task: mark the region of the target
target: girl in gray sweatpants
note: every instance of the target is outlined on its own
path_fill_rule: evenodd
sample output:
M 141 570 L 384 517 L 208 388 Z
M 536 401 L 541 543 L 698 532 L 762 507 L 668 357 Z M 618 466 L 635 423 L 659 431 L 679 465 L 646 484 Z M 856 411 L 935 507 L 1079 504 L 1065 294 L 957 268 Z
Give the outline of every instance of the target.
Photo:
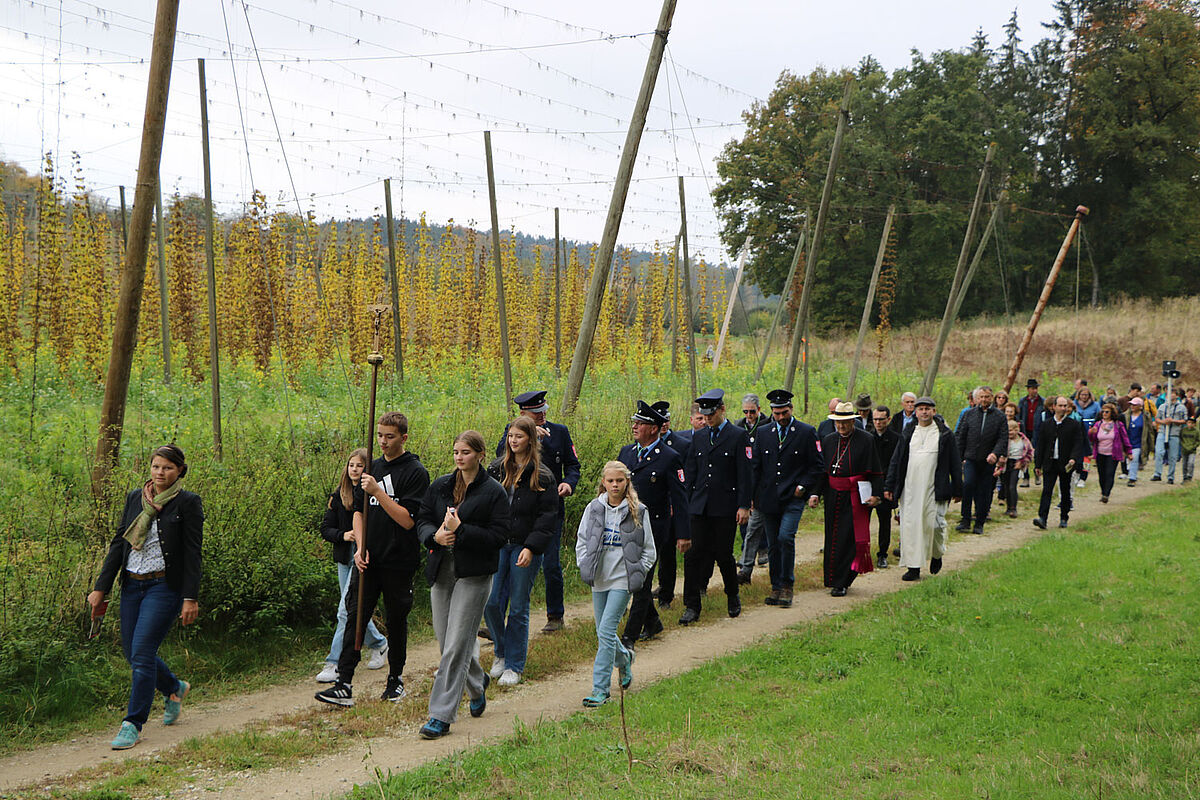
M 632 682 L 632 667 L 635 655 L 618 640 L 617 629 L 631 595 L 640 589 L 657 558 L 648 509 L 640 503 L 628 469 L 621 461 L 609 461 L 602 470 L 598 497 L 589 503 L 580 522 L 576 545 L 576 555 L 581 577 L 593 589 L 593 601 L 598 647 L 594 665 L 592 693 L 582 701 L 585 707 L 596 707 L 608 701 L 614 662 L 619 669 L 621 688 L 628 688 Z

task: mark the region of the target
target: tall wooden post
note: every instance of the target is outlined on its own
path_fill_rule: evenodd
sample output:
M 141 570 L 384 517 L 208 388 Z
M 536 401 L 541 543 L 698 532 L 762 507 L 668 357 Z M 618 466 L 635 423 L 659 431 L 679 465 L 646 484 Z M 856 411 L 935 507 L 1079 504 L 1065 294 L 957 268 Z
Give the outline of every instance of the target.
M 158 267 L 162 353 L 164 376 L 164 383 L 168 385 L 171 381 L 171 352 L 169 318 L 169 298 L 167 282 L 166 259 L 165 232 L 161 194 L 161 181 L 156 190 L 156 233 L 158 257 Z
M 853 74 L 846 77 L 844 93 L 839 110 L 839 115 L 815 227 L 807 258 L 806 271 L 801 300 L 787 364 L 785 368 L 784 389 L 791 391 L 800 350 L 802 336 L 806 339 L 814 274 L 822 240 L 845 132 L 849 118 L 849 105 L 854 83 Z
M 197 60 L 199 78 L 205 206 L 205 243 L 207 274 L 207 303 L 209 334 L 211 388 L 211 415 L 215 456 L 218 460 L 222 458 L 223 448 L 221 424 L 219 356 L 215 281 L 214 224 L 212 205 L 211 172 L 207 107 L 207 97 L 204 59 Z
M 672 336 L 671 341 L 671 373 L 677 372 L 678 366 L 678 344 L 682 331 L 680 327 L 679 304 L 680 296 L 679 255 L 680 235 L 676 234 L 672 254 L 672 292 L 671 315 Z
M 760 380 L 767 360 L 773 338 L 789 300 L 800 260 L 803 254 L 807 232 L 808 222 L 806 218 L 805 227 L 799 238 L 782 292 L 780 301 L 772 320 L 763 349 L 755 376 L 755 381 Z
M 506 306 L 505 300 L 500 238 L 490 130 L 484 132 L 484 138 L 492 233 L 495 275 L 505 390 L 505 409 L 511 406 L 513 395 Z
M 992 235 L 1003 207 L 1007 201 L 1007 192 L 1005 188 L 1001 193 L 995 204 L 969 267 L 964 277 L 957 296 L 951 319 L 953 323 L 957 318 L 964 298 L 979 267 L 987 245 Z
M 865 301 L 856 343 L 855 352 L 849 373 L 846 398 L 854 397 L 854 392 L 857 374 L 866 333 L 869 326 L 873 303 L 895 211 L 895 203 L 889 207 Z
M 1081 205 L 1077 207 L 1075 217 L 1066 235 L 1054 262 L 1023 338 L 1005 380 L 1004 388 L 1007 394 L 1011 390 L 1041 316 L 1049 300 L 1063 263 L 1084 217 L 1089 213 L 1089 209 Z
M 561 341 L 562 337 L 561 320 L 561 276 L 560 255 L 561 249 L 559 208 L 555 207 L 554 212 L 555 246 L 554 261 L 554 290 L 555 294 L 554 305 L 555 347 L 555 373 L 557 377 L 561 374 Z
M 686 207 L 684 184 L 684 176 L 678 176 L 678 183 L 680 202 L 681 220 L 680 239 L 682 246 L 682 263 L 683 267 L 682 290 L 685 302 L 685 324 L 687 332 L 687 345 L 689 360 L 689 370 L 691 399 L 698 397 L 697 370 L 697 364 L 691 284 L 687 230 Z
M 968 222 L 939 333 L 923 383 L 920 394 L 924 396 L 932 396 L 933 388 L 939 366 L 942 353 L 952 325 L 952 314 L 961 285 L 967 260 L 969 255 L 979 212 L 982 205 L 991 163 L 996 149 L 995 143 L 991 143 L 988 147 Z
M 728 332 L 735 304 L 737 300 L 739 287 L 744 273 L 745 263 L 748 255 L 751 237 L 747 236 L 740 253 L 734 281 L 728 300 L 727 307 L 713 360 L 713 371 L 718 368 L 723 348 Z
M 390 286 L 394 347 L 394 356 L 398 380 L 404 381 L 401 322 L 395 252 L 395 230 L 393 214 L 390 179 L 384 179 L 384 185 L 386 221 L 388 233 L 387 241 L 388 245 L 389 279 Z
M 128 239 L 127 224 L 128 218 L 126 206 L 125 185 L 119 186 L 119 200 L 121 219 L 121 247 L 123 251 L 127 251 L 128 247 Z
M 677 0 L 664 0 L 641 85 L 622 152 L 604 229 L 596 256 L 596 265 L 590 281 L 562 404 L 563 413 L 571 411 L 578 400 L 591 351 L 605 290 L 608 280 L 629 186 L 659 69 L 663 56 Z
M 127 239 L 124 268 L 122 272 L 114 322 L 113 340 L 105 383 L 94 469 L 92 475 L 93 488 L 98 496 L 107 486 L 112 468 L 117 462 L 143 290 L 154 192 L 157 188 L 179 6 L 178 0 L 159 0 L 157 6 L 134 202 L 131 239 Z

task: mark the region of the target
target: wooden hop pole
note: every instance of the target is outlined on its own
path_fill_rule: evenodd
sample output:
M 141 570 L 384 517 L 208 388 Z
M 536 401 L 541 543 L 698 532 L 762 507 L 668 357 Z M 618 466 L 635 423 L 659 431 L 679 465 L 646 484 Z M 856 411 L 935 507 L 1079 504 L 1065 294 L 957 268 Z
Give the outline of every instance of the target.
M 509 346 L 508 327 L 505 298 L 497 205 L 490 131 L 484 131 L 487 178 L 488 183 L 493 246 L 494 265 L 499 321 L 505 390 L 505 409 L 511 406 L 513 395 L 513 388 Z
M 671 341 L 671 368 L 673 374 L 678 371 L 678 349 L 679 339 L 682 334 L 679 318 L 680 285 L 679 266 L 679 257 L 680 235 L 676 234 L 672 254 L 672 267 L 671 271 L 672 279 L 671 321 L 673 334 Z
M 561 349 L 562 339 L 561 316 L 561 276 L 560 255 L 561 249 L 559 208 L 555 207 L 554 212 L 555 246 L 554 261 L 554 289 L 555 293 L 554 306 L 555 346 L 555 373 L 557 377 L 561 374 Z
M 171 383 L 171 353 L 169 317 L 169 297 L 167 281 L 165 231 L 161 194 L 161 180 L 156 190 L 156 233 L 158 257 L 158 267 L 162 353 L 165 385 Z
M 606 287 L 608 283 L 615 247 L 630 183 L 657 76 L 665 49 L 677 0 L 664 0 L 641 85 L 624 145 L 603 232 L 596 256 L 596 263 L 589 285 L 577 340 L 572 359 L 562 405 L 563 413 L 570 412 L 578 401 L 591 352 Z
M 693 312 L 687 229 L 684 178 L 679 175 L 678 182 L 680 200 L 681 220 L 680 239 L 682 246 L 682 264 L 683 268 L 682 291 L 685 302 L 685 318 L 684 322 L 687 332 L 687 345 L 689 360 L 689 370 L 691 399 L 697 398 L 698 394 L 696 349 L 693 320 Z
M 1044 309 L 1048 302 L 1066 256 L 1084 218 L 1090 212 L 1087 207 L 1081 205 L 1076 207 L 1076 215 L 1066 235 L 1054 262 L 1025 333 L 1005 380 L 1004 388 L 1006 393 L 1010 391 L 1014 383 Z
M 395 228 L 393 216 L 390 179 L 384 179 L 386 221 L 388 233 L 387 241 L 388 245 L 389 280 L 390 286 L 393 329 L 393 345 L 397 376 L 400 381 L 404 381 L 401 325 L 397 274 L 395 252 Z
M 789 300 L 797 271 L 804 249 L 807 231 L 807 218 L 806 220 L 805 229 L 801 234 L 795 249 L 789 272 L 782 291 L 780 303 L 778 305 L 768 332 L 755 377 L 755 381 L 760 380 L 763 372 L 773 338 Z
M 375 419 L 378 370 L 384 359 L 382 354 L 379 350 L 381 321 L 383 316 L 390 308 L 385 305 L 373 305 L 369 309 L 373 315 L 374 329 L 373 348 L 366 358 L 372 369 L 369 402 L 367 432 L 367 470 L 373 461 L 373 451 L 375 440 Z M 364 613 L 365 603 L 364 590 L 365 582 L 361 577 L 358 584 L 355 641 L 355 650 L 361 652 L 365 628 Z M 369 497 L 363 492 L 362 522 L 363 538 L 358 544 L 364 562 L 367 558 L 366 539 L 369 502 Z
M 98 495 L 106 488 L 113 468 L 118 458 L 128 389 L 143 292 L 152 213 L 157 189 L 179 5 L 178 0 L 158 0 L 154 31 L 130 237 L 127 241 L 114 322 L 113 338 L 100 417 L 99 434 L 92 477 L 93 488 Z
M 737 300 L 739 287 L 744 273 L 745 263 L 749 252 L 751 237 L 747 236 L 740 253 L 734 281 L 729 296 L 726 310 L 713 360 L 712 367 L 714 371 L 718 368 L 731 321 L 735 304 Z
M 854 390 L 864 342 L 870 321 L 871 312 L 893 220 L 895 212 L 895 203 L 889 207 L 869 285 L 857 338 L 855 352 L 849 374 L 847 391 L 845 396 L 849 398 L 854 397 Z
M 210 355 L 211 393 L 211 414 L 215 456 L 219 461 L 222 457 L 223 444 L 222 439 L 220 399 L 220 379 L 215 276 L 214 227 L 211 181 L 211 168 L 208 125 L 205 62 L 201 57 L 198 62 L 201 114 L 203 166 L 205 199 L 205 242 L 207 277 L 207 303 Z

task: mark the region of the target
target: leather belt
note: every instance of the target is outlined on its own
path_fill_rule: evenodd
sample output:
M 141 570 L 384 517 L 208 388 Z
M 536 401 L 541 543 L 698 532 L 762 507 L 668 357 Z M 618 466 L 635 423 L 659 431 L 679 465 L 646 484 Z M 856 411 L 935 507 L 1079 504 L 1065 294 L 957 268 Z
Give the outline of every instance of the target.
M 166 574 L 165 569 L 148 573 L 134 573 L 126 570 L 127 577 L 134 580 L 142 581 L 165 578 Z

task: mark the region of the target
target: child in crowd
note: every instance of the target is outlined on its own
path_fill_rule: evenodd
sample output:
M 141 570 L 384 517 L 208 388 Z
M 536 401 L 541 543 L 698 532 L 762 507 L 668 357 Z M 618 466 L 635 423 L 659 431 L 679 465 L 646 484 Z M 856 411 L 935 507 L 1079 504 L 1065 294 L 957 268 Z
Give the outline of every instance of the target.
M 1013 418 L 1007 422 L 1008 434 L 1005 468 L 1001 478 L 1003 499 L 1006 501 L 1007 515 L 1014 519 L 1017 515 L 1018 487 L 1021 472 L 1028 466 L 1033 456 L 1033 448 L 1027 437 L 1021 432 L 1019 422 Z
M 594 664 L 592 693 L 583 700 L 584 707 L 597 707 L 609 700 L 613 663 L 619 668 L 621 689 L 627 689 L 632 683 L 632 667 L 635 655 L 618 640 L 617 630 L 631 595 L 640 589 L 657 556 L 647 507 L 640 503 L 628 468 L 621 461 L 610 461 L 602 469 L 598 496 L 587 505 L 579 526 L 576 545 L 576 557 L 581 579 L 593 589 L 593 603 L 598 646 Z

